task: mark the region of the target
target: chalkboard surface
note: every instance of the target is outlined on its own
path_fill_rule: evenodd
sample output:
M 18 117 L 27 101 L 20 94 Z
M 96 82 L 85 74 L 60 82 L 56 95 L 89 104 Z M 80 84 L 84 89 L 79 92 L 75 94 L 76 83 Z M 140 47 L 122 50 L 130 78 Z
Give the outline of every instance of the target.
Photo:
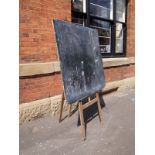
M 57 20 L 53 20 L 55 31 L 57 44 L 61 70 L 63 79 L 65 96 L 68 103 L 73 103 L 93 94 L 97 91 L 101 90 L 104 86 L 104 81 L 103 66 L 101 57 L 97 31 L 94 29 L 89 28 L 80 26 L 76 24 L 73 24 Z

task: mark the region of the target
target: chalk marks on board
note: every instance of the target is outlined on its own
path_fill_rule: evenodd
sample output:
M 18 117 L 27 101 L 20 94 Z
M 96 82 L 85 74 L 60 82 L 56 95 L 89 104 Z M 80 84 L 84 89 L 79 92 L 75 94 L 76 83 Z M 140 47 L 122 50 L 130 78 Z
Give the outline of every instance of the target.
M 80 26 L 76 24 L 73 24 L 57 20 L 54 20 L 54 25 L 56 37 L 57 44 L 61 70 L 63 79 L 65 95 L 68 102 L 69 103 L 73 103 L 82 99 L 102 89 L 103 88 L 105 83 L 103 71 L 103 66 L 101 57 L 97 31 L 93 29 L 85 27 Z

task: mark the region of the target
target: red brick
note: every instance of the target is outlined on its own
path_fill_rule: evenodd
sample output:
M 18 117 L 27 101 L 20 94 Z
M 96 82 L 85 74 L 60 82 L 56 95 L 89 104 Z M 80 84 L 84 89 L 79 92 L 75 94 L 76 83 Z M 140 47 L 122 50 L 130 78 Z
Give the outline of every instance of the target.
M 128 28 L 127 33 L 128 31 L 127 36 L 127 56 L 134 56 L 135 50 L 135 40 L 134 42 L 135 38 L 134 40 L 135 36 L 135 6 L 134 8 L 135 4 L 135 0 L 130 0 L 128 6 L 128 19 L 127 17 L 128 23 Z M 133 39 L 132 43 L 131 40 L 131 39 Z
M 34 78 L 34 77 L 26 79 L 20 79 L 20 103 L 33 101 L 36 100 L 44 98 L 51 96 L 57 95 L 61 93 L 62 93 L 63 88 L 62 86 L 61 75 L 59 74 L 54 74 L 54 75 L 39 77 L 39 76 Z
M 39 62 L 45 62 L 55 60 L 57 60 L 56 52 L 56 48 L 54 31 L 52 23 L 53 18 L 64 19 L 71 20 L 71 1 L 69 0 L 45 0 L 20 0 L 20 30 L 19 28 L 20 34 L 20 63 Z M 34 47 L 38 47 L 37 48 L 40 52 L 34 50 Z M 24 38 L 30 38 L 28 39 L 22 39 Z M 46 47 L 46 49 L 43 48 Z
M 117 67 L 105 69 L 105 76 L 106 82 L 110 82 L 125 79 L 123 78 L 128 78 L 134 76 L 134 65 L 131 65 L 127 66 Z

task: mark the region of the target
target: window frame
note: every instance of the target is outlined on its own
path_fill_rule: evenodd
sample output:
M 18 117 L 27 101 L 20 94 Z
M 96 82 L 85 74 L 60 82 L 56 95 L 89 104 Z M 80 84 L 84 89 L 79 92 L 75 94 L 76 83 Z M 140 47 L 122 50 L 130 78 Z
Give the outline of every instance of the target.
M 103 53 L 102 56 L 103 58 L 107 58 L 124 57 L 126 56 L 127 44 L 126 46 L 127 42 L 127 18 L 128 6 L 127 8 L 128 4 L 128 0 L 125 0 L 125 22 L 117 21 L 116 18 L 116 0 L 113 0 L 113 19 L 108 19 L 101 17 L 96 16 L 94 15 L 90 15 L 90 0 L 86 0 L 86 13 L 79 12 L 72 9 L 72 13 L 83 14 L 87 15 L 86 16 L 86 24 L 83 26 L 91 27 L 91 22 L 90 24 L 91 19 L 95 19 L 107 22 L 109 22 L 111 26 L 111 42 L 110 46 L 111 48 L 111 52 L 109 53 Z M 117 53 L 115 52 L 116 50 L 115 51 L 116 41 L 116 23 L 118 23 L 122 24 L 123 30 L 123 52 L 121 53 Z

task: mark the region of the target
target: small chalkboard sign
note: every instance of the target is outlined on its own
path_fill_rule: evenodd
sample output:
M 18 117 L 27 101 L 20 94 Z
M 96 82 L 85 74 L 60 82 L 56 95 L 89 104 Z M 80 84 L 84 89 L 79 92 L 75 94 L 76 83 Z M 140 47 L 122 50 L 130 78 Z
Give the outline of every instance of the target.
M 91 95 L 95 93 L 103 88 L 105 83 L 103 70 L 103 66 L 100 51 L 98 36 L 97 30 L 91 28 L 80 26 L 80 25 L 57 20 L 53 20 L 55 31 L 57 44 L 61 70 L 62 74 L 64 87 L 65 97 L 66 99 L 70 104 L 80 100 Z

